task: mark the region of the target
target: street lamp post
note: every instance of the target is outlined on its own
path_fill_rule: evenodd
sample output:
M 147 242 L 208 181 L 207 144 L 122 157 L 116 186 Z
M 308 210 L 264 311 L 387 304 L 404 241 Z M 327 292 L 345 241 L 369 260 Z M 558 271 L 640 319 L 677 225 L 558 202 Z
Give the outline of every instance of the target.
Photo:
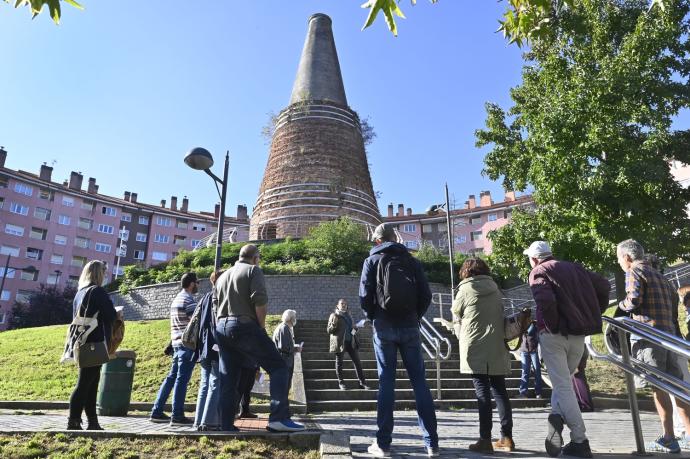
M 10 264 L 11 255 L 8 254 L 3 273 L 2 277 L 0 280 L 0 297 L 4 288 L 4 284 L 9 270 L 15 271 L 26 271 L 30 273 L 34 273 L 38 270 L 34 266 L 30 265 L 25 268 L 17 268 L 9 266 Z
M 190 168 L 197 170 L 202 170 L 213 179 L 220 198 L 220 210 L 218 220 L 218 227 L 216 241 L 215 268 L 216 270 L 220 269 L 221 261 L 222 244 L 225 214 L 225 208 L 227 192 L 229 164 L 229 150 L 226 154 L 224 167 L 223 180 L 216 176 L 210 169 L 214 163 L 213 157 L 209 151 L 201 147 L 196 147 L 185 156 L 184 161 Z M 217 188 L 220 183 L 221 189 Z
M 445 187 L 445 194 L 446 202 L 442 204 L 436 204 L 431 206 L 427 211 L 427 215 L 434 215 L 440 210 L 444 210 L 446 214 L 446 219 L 448 240 L 450 275 L 451 287 L 451 296 L 454 297 L 455 282 L 454 279 L 454 246 L 453 248 L 454 242 L 453 231 L 451 221 L 448 186 L 446 182 Z

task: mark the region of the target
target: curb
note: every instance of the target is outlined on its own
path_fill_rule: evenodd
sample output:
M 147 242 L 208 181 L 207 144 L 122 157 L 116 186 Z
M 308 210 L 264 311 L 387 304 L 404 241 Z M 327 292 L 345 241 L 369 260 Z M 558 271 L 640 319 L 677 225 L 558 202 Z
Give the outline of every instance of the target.
M 69 401 L 14 401 L 0 400 L 0 409 L 46 410 L 64 410 L 69 408 Z M 146 402 L 130 402 L 128 410 L 133 411 L 151 411 L 153 404 Z M 292 401 L 290 402 L 290 410 L 297 414 L 306 414 L 306 405 Z M 257 404 L 252 406 L 253 411 L 257 413 L 268 413 L 270 409 L 270 404 Z M 191 412 L 196 410 L 196 404 L 189 403 L 185 403 L 185 411 Z M 172 406 L 166 403 L 165 410 L 170 411 Z
M 594 406 L 596 411 L 611 409 L 629 410 L 630 408 L 628 398 L 597 397 L 596 395 L 593 399 Z M 641 411 L 656 413 L 655 402 L 651 399 L 638 396 L 638 406 Z

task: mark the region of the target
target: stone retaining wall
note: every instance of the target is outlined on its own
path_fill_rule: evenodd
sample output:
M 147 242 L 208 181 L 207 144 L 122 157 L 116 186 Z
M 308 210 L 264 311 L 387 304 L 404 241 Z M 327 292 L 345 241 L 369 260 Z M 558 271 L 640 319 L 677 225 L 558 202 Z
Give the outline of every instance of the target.
M 363 317 L 358 300 L 359 276 L 297 275 L 267 275 L 266 281 L 269 298 L 269 314 L 280 314 L 286 309 L 294 309 L 298 315 L 298 320 L 325 320 L 333 310 L 339 298 L 345 298 L 351 306 L 351 311 L 355 320 Z M 115 293 L 111 294 L 111 298 L 116 306 L 124 306 L 124 315 L 126 320 L 149 320 L 169 318 L 169 310 L 171 302 L 180 289 L 179 283 L 175 282 L 134 288 L 126 295 Z M 201 283 L 198 299 L 210 290 L 210 282 L 205 278 Z M 441 284 L 431 283 L 432 292 L 448 293 L 449 288 Z M 438 316 L 438 307 L 433 303 L 427 314 L 428 318 Z M 446 310 L 443 315 L 448 318 L 450 313 Z

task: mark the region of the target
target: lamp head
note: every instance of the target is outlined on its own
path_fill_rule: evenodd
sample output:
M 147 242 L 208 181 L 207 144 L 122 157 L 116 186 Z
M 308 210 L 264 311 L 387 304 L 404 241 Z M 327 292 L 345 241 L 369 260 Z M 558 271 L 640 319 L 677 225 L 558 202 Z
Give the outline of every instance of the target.
M 23 269 L 23 271 L 30 273 L 34 273 L 38 271 L 36 267 L 32 265 L 30 265 Z
M 445 208 L 445 204 L 435 204 L 431 206 L 426 210 L 426 214 L 429 215 L 434 215 L 440 211 L 441 210 Z
M 184 160 L 185 164 L 191 168 L 197 170 L 205 170 L 209 169 L 213 166 L 214 162 L 213 158 L 210 152 L 204 148 L 200 147 L 195 147 L 185 156 Z

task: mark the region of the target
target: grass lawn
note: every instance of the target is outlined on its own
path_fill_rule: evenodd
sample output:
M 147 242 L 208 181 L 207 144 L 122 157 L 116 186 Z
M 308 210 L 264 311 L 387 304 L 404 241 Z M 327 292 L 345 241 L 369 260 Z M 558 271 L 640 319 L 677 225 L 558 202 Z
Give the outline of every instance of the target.
M 63 350 L 67 325 L 14 330 L 0 333 L 0 400 L 40 400 L 61 401 L 68 400 L 76 381 L 77 369 L 73 363 L 60 364 L 59 361 Z M 135 351 L 137 355 L 133 385 L 132 402 L 153 402 L 158 389 L 170 367 L 170 357 L 164 355 L 163 350 L 170 340 L 169 319 L 154 321 L 127 322 L 125 337 L 120 349 L 130 349 Z M 199 370 L 197 366 L 190 382 L 188 394 L 196 394 L 198 390 Z M 280 321 L 280 316 L 267 316 L 267 327 L 270 335 Z
M 154 439 L 121 438 L 109 439 L 93 439 L 81 437 L 73 437 L 63 434 L 36 434 L 23 436 L 0 436 L 0 457 L 18 459 L 48 458 L 73 459 L 112 459 L 116 458 L 131 459 L 155 457 L 163 459 L 172 458 L 211 458 L 220 459 L 238 458 L 242 459 L 257 458 L 314 459 L 318 458 L 318 450 L 298 448 L 285 442 L 267 440 L 218 440 L 208 437 L 201 437 L 197 439 L 182 438 Z

